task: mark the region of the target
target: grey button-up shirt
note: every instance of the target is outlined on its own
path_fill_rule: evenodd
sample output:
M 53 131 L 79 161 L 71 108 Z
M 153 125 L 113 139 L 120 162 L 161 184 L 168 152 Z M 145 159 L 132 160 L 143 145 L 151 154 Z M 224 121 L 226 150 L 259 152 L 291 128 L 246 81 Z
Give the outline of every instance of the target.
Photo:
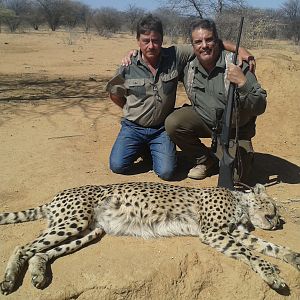
M 126 98 L 126 102 L 123 108 L 124 117 L 129 120 L 144 127 L 155 127 L 163 124 L 167 116 L 173 111 L 175 103 L 178 80 L 179 75 L 188 61 L 194 55 L 191 46 L 186 45 L 182 46 L 172 46 L 168 48 L 162 48 L 159 62 L 156 74 L 153 75 L 148 67 L 142 59 L 140 52 L 136 57 L 132 57 L 132 63 L 127 67 L 121 67 L 117 70 L 117 74 L 107 83 L 107 90 L 115 95 Z
M 221 53 L 214 69 L 208 74 L 206 70 L 201 65 L 196 57 L 188 63 L 184 70 L 184 83 L 186 91 L 191 102 L 195 109 L 210 128 L 216 125 L 216 121 L 217 109 L 224 109 L 227 102 L 227 95 L 224 78 L 226 69 L 226 65 L 225 56 L 227 52 L 221 49 Z M 249 67 L 247 63 L 243 63 L 243 71 L 247 79 L 245 85 L 240 88 L 236 88 L 240 96 L 240 109 L 239 107 L 240 121 L 239 126 L 245 126 L 249 121 L 253 123 L 249 128 L 252 132 L 254 128 L 255 117 L 263 113 L 266 107 L 266 92 L 258 83 L 254 74 L 249 71 Z

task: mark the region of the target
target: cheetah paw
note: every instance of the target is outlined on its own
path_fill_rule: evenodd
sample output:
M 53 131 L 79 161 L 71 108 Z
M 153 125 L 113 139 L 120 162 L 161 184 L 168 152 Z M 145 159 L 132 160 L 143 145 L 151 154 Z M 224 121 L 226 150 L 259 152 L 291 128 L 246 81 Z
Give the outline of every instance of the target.
M 292 252 L 290 254 L 286 254 L 283 259 L 284 259 L 284 261 L 290 264 L 294 267 L 299 271 L 300 271 L 300 253 Z
M 31 274 L 32 282 L 33 286 L 34 286 L 39 289 L 44 288 L 48 280 L 46 274 L 46 268 L 49 257 L 44 253 L 37 253 L 36 255 L 32 257 L 29 261 L 29 270 Z
M 282 290 L 286 288 L 287 288 L 287 286 L 285 282 L 283 280 L 279 279 L 274 279 L 272 283 L 270 285 L 271 288 L 275 290 Z
M 4 280 L 4 281 L 0 283 L 0 290 L 3 295 L 8 295 L 13 291 L 14 285 L 14 281 L 10 280 Z
M 277 290 L 282 290 L 287 288 L 287 284 L 284 281 L 279 275 L 280 271 L 276 265 L 266 264 L 263 269 L 261 269 L 259 273 L 260 273 L 261 276 L 272 289 Z
M 47 277 L 42 274 L 32 274 L 32 279 L 31 279 L 33 286 L 39 289 L 41 289 L 46 286 L 47 281 Z

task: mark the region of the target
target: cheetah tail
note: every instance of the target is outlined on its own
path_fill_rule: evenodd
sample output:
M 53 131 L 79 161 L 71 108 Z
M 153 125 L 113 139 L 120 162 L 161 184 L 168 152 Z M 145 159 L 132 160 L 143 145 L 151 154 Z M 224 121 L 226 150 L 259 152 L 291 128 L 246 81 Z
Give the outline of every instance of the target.
M 19 223 L 37 220 L 46 217 L 47 207 L 46 203 L 45 205 L 42 205 L 35 208 L 31 208 L 23 211 L 15 212 L 0 213 L 0 225 L 6 224 L 10 224 Z

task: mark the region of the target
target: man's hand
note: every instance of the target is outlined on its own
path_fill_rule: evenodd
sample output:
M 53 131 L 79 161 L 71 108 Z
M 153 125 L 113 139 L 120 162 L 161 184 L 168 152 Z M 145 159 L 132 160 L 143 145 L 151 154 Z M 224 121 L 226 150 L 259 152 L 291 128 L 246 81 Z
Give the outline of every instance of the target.
M 238 59 L 240 68 L 242 66 L 242 62 L 243 60 L 248 62 L 249 66 L 249 70 L 253 73 L 255 73 L 256 65 L 255 59 L 254 57 L 249 51 L 242 47 L 239 48 Z
M 113 94 L 111 93 L 110 92 L 110 97 L 113 102 L 118 106 L 121 108 L 123 108 L 123 106 L 124 106 L 126 102 L 126 98 L 125 97 L 121 97 Z
M 131 59 L 133 55 L 135 57 L 138 53 L 138 51 L 136 50 L 130 50 L 127 55 L 123 58 L 121 62 L 122 66 L 127 66 L 131 64 Z
M 243 60 L 248 62 L 250 70 L 253 73 L 255 73 L 256 63 L 254 57 L 249 51 L 242 47 L 239 47 L 238 52 L 238 56 L 239 66 L 241 66 Z M 229 41 L 222 41 L 224 49 L 231 52 L 235 52 L 236 45 Z
M 236 84 L 239 88 L 243 86 L 246 82 L 247 80 L 242 70 L 239 66 L 233 65 L 235 64 L 230 63 L 228 66 L 228 68 L 227 79 L 231 82 Z

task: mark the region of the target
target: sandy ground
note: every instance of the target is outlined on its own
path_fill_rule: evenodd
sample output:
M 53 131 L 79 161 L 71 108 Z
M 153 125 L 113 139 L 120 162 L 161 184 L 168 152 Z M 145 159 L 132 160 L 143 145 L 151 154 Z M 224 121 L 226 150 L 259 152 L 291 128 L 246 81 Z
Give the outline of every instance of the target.
M 121 111 L 109 101 L 104 90 L 105 83 L 117 67 L 126 50 L 137 47 L 134 38 L 126 35 L 120 35 L 107 39 L 81 33 L 45 32 L 20 34 L 0 34 L 1 67 L 0 72 L 0 164 L 1 171 L 0 190 L 1 211 L 13 211 L 35 206 L 50 200 L 53 195 L 62 189 L 88 184 L 100 184 L 135 181 L 161 181 L 153 173 L 145 171 L 128 177 L 111 173 L 108 166 L 109 153 L 118 132 Z M 0 294 L 0 299 L 56 299 L 207 299 L 300 299 L 300 273 L 285 263 L 269 258 L 272 262 L 277 264 L 290 289 L 288 295 L 280 295 L 271 289 L 243 263 L 231 259 L 200 243 L 196 237 L 144 240 L 128 237 L 113 237 L 105 236 L 100 242 L 92 244 L 77 252 L 54 261 L 51 266 L 52 280 L 49 286 L 43 290 L 37 290 L 31 285 L 30 278 L 26 273 L 16 292 L 6 297 Z M 300 162 L 299 129 L 300 59 L 299 50 L 285 42 L 268 43 L 264 48 L 252 51 L 257 58 L 257 76 L 268 93 L 268 107 L 266 113 L 257 121 L 257 134 L 253 142 L 256 152 L 254 181 L 268 185 L 268 190 L 280 206 L 285 222 L 282 230 L 271 232 L 256 231 L 256 234 L 276 243 L 284 244 L 300 252 L 300 178 L 298 166 Z M 0 227 L 0 269 L 3 273 L 9 256 L 15 246 L 31 240 L 45 227 L 44 220 L 35 222 Z M 181 171 L 175 184 L 198 187 L 216 185 L 217 175 L 199 182 L 187 179 Z M 178 104 L 186 100 L 184 91 L 180 89 L 178 95 Z

